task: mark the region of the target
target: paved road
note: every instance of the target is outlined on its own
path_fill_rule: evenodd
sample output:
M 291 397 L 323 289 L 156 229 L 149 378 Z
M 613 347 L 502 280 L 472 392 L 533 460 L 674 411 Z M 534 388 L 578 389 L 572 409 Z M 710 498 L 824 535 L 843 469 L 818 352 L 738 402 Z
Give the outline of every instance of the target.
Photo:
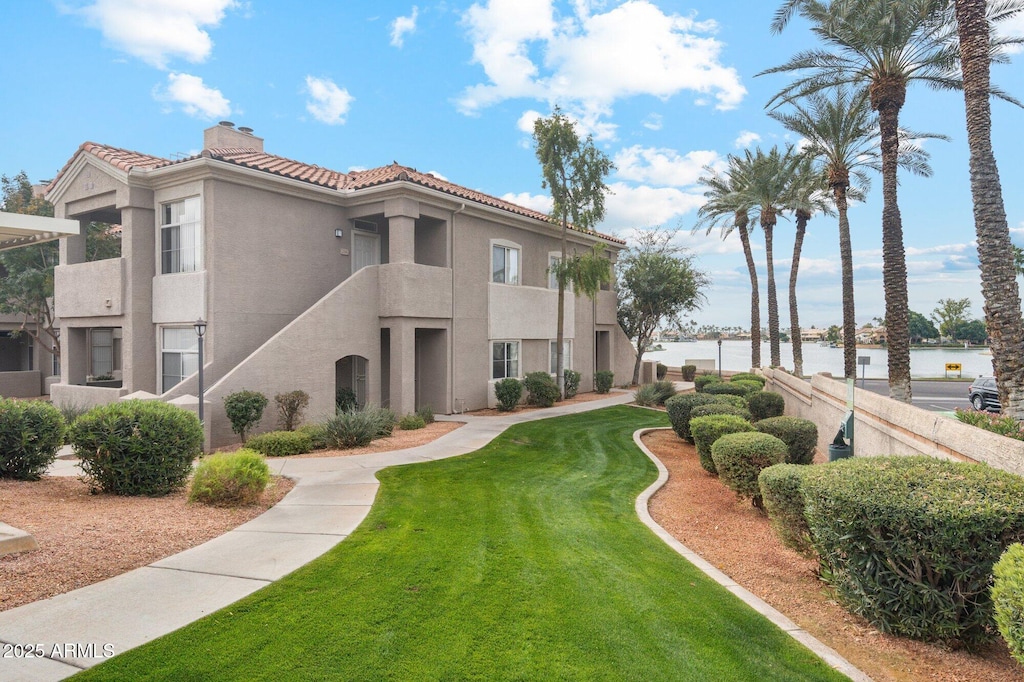
M 954 381 L 912 381 L 913 404 L 918 407 L 933 411 L 952 411 L 956 408 L 966 409 L 971 407 L 967 397 L 968 382 Z M 886 379 L 866 379 L 863 387 L 870 391 L 883 395 L 888 395 L 888 384 Z M 861 380 L 857 379 L 857 387 L 861 388 Z

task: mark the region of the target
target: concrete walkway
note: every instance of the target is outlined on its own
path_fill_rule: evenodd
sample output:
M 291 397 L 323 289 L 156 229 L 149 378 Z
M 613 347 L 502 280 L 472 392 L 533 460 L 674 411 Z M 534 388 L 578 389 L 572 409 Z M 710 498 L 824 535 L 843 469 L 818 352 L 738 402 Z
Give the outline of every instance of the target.
M 375 472 L 390 466 L 436 460 L 468 453 L 483 447 L 512 424 L 577 413 L 632 401 L 632 393 L 616 391 L 605 399 L 495 417 L 450 416 L 438 419 L 467 422 L 464 426 L 424 446 L 397 451 L 356 456 L 268 461 L 273 471 L 297 480 L 295 488 L 277 505 L 255 519 L 211 541 L 111 579 L 67 593 L 0 613 L 0 647 L 32 645 L 36 652 L 13 650 L 14 658 L 0 657 L 0 680 L 7 682 L 60 680 L 122 652 L 162 636 L 237 601 L 324 554 L 351 533 L 367 515 L 379 487 Z M 78 475 L 74 462 L 58 460 L 51 474 Z M 852 667 L 830 650 L 829 663 Z

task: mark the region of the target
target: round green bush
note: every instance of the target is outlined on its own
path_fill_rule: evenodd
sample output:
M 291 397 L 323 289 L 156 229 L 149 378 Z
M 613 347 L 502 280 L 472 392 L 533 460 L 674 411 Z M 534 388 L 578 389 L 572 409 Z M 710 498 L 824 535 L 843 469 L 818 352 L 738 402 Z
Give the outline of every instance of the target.
M 730 382 L 741 381 L 755 381 L 759 383 L 762 389 L 763 389 L 766 383 L 766 378 L 762 376 L 750 372 L 736 373 L 729 378 Z
M 269 402 L 266 396 L 256 391 L 242 390 L 225 396 L 224 401 L 225 412 L 232 426 L 232 430 L 239 435 L 243 443 L 246 441 L 247 433 L 261 421 L 264 410 Z
M 778 416 L 757 421 L 754 425 L 758 431 L 773 435 L 786 443 L 788 450 L 787 463 L 807 465 L 812 463 L 814 456 L 818 438 L 818 432 L 815 423 L 809 420 L 790 416 Z
M 702 392 L 711 395 L 733 395 L 745 398 L 749 392 L 748 388 L 741 383 L 737 384 L 730 382 L 713 382 L 707 384 L 703 387 Z
M 1015 543 L 1009 546 L 997 563 L 993 567 L 994 582 L 991 593 L 995 614 L 996 624 L 1012 655 L 1019 662 L 1024 664 L 1024 545 Z
M 660 362 L 658 362 L 656 366 L 656 379 L 659 381 L 664 380 L 666 376 L 668 371 L 668 367 Z
M 831 584 L 842 603 L 883 631 L 918 639 L 971 646 L 985 641 L 993 635 L 993 610 L 989 588 L 993 565 L 1008 545 L 1024 540 L 1024 478 L 983 465 L 939 460 L 923 456 L 857 457 L 807 469 L 802 485 L 806 517 L 815 548 L 821 559 L 823 577 Z
M 692 365 L 682 365 L 680 369 L 683 381 L 689 382 L 693 382 L 696 374 L 697 366 L 690 364 Z
M 717 402 L 713 396 L 697 393 L 681 394 L 674 396 L 666 401 L 665 405 L 668 416 L 673 429 L 678 436 L 688 442 L 693 443 L 693 439 L 690 429 L 690 414 L 692 409 L 697 406 Z
M 749 396 L 763 391 L 764 386 L 760 381 L 744 380 L 738 380 L 734 378 L 728 382 L 729 385 L 741 387 L 745 390 L 745 396 Z
M 768 391 L 760 391 L 752 394 L 747 397 L 747 403 L 755 421 L 782 416 L 785 411 L 785 401 L 782 395 Z
M 809 558 L 814 556 L 813 548 L 810 542 L 810 533 L 804 514 L 804 500 L 801 488 L 803 474 L 807 471 L 807 467 L 791 464 L 781 463 L 764 468 L 758 477 L 758 483 L 764 506 L 773 529 L 782 544 Z
M 691 420 L 695 418 L 717 414 L 728 414 L 740 417 L 750 422 L 751 416 L 748 409 L 721 402 L 715 402 L 707 405 L 699 405 L 691 410 Z
M 595 388 L 595 392 L 599 394 L 604 394 L 609 393 L 614 381 L 614 373 L 609 370 L 601 370 L 594 373 Z
M 402 430 L 416 430 L 425 428 L 426 422 L 417 414 L 411 414 L 409 415 L 405 415 L 399 422 L 399 428 Z
M 511 411 L 515 409 L 522 397 L 523 386 L 522 382 L 515 378 L 510 377 L 499 380 L 495 383 L 494 388 L 498 404 L 496 408 L 500 411 Z
M 58 450 L 64 443 L 65 425 L 61 412 L 51 404 L 40 401 L 20 401 L 0 398 L 0 478 L 11 478 L 19 480 L 38 480 L 54 461 Z
M 97 407 L 77 419 L 71 430 L 70 440 L 81 467 L 91 485 L 105 492 L 120 495 L 164 495 L 183 486 L 191 470 L 193 461 L 202 452 L 203 430 L 195 413 L 158 401 L 126 400 Z
M 690 427 L 702 467 L 711 474 L 718 474 L 712 453 L 712 444 L 725 434 L 753 431 L 753 426 L 746 420 L 736 416 L 723 414 L 695 418 L 690 421 Z
M 313 439 L 309 433 L 302 431 L 286 431 L 274 431 L 252 436 L 246 441 L 246 448 L 267 456 L 277 457 L 303 454 L 313 450 Z
M 727 404 L 736 407 L 747 409 L 747 400 L 740 396 L 725 394 L 720 394 L 712 396 L 716 403 Z
M 732 433 L 723 435 L 711 445 L 711 456 L 720 479 L 742 499 L 751 499 L 754 506 L 759 509 L 763 507 L 758 478 L 762 470 L 785 461 L 786 453 L 786 444 L 772 435 L 756 432 Z
M 551 407 L 560 397 L 558 387 L 554 379 L 547 372 L 539 371 L 526 374 L 522 383 L 527 393 L 527 403 L 543 407 Z
M 703 392 L 708 385 L 718 383 L 722 383 L 722 379 L 716 375 L 706 374 L 696 376 L 693 380 L 695 384 L 695 388 L 697 392 Z
M 197 467 L 189 491 L 189 501 L 222 506 L 250 505 L 256 503 L 270 480 L 270 472 L 265 460 L 260 454 L 249 449 L 242 449 L 232 452 L 218 453 L 203 459 Z

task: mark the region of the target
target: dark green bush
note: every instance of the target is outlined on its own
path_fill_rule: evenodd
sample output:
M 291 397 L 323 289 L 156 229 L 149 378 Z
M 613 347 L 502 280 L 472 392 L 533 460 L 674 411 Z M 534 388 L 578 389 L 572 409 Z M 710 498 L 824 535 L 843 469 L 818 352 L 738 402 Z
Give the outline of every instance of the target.
M 66 426 L 60 411 L 51 404 L 40 401 L 22 401 L 0 398 L 0 478 L 11 478 L 19 480 L 38 480 L 56 458 L 57 451 L 64 443 Z
M 1012 655 L 1019 662 L 1024 664 L 1024 545 L 1014 543 L 1008 547 L 999 560 L 993 567 L 994 582 L 991 593 L 995 614 L 996 624 Z
M 960 421 L 1001 435 L 1018 440 L 1024 440 L 1024 425 L 1012 416 L 992 414 L 973 410 L 965 410 L 958 408 L 955 411 L 956 418 Z
M 744 408 L 721 402 L 715 402 L 709 404 L 696 406 L 691 411 L 690 416 L 691 420 L 698 417 L 708 416 L 716 414 L 727 414 L 737 416 L 749 421 L 751 420 L 750 411 Z
M 978 464 L 944 461 L 922 456 L 859 457 L 807 468 L 802 487 L 812 542 L 821 559 L 822 577 L 833 586 L 840 601 L 880 630 L 919 639 L 972 646 L 990 638 L 993 633 L 993 609 L 989 588 L 993 565 L 1007 546 L 1024 538 L 1024 478 Z
M 659 381 L 663 380 L 666 376 L 668 371 L 668 367 L 660 362 L 658 362 L 656 366 L 656 379 Z
M 196 469 L 189 492 L 189 501 L 222 506 L 251 505 L 257 502 L 270 479 L 269 468 L 261 455 L 249 449 L 241 449 L 233 452 L 214 454 L 202 460 Z
M 786 443 L 788 450 L 786 463 L 807 465 L 812 463 L 814 456 L 818 438 L 818 431 L 814 422 L 802 418 L 787 416 L 781 416 L 763 419 L 755 423 L 755 427 L 758 431 L 773 435 Z
M 261 393 L 254 391 L 244 390 L 226 395 L 224 401 L 225 411 L 234 432 L 240 436 L 244 444 L 246 440 L 246 434 L 259 423 L 262 418 L 263 412 L 268 403 L 268 399 Z
M 747 397 L 747 403 L 755 421 L 774 417 L 783 416 L 785 409 L 785 401 L 782 395 L 773 392 L 765 391 L 761 391 L 752 394 Z
M 416 430 L 424 428 L 426 424 L 422 418 L 417 414 L 409 414 L 411 415 L 406 415 L 401 418 L 398 425 L 401 430 Z
M 366 446 L 376 438 L 380 427 L 377 416 L 362 410 L 351 410 L 340 412 L 329 418 L 324 425 L 325 437 L 328 447 L 345 449 Z
M 301 419 L 303 409 L 308 406 L 310 398 L 308 394 L 301 390 L 297 390 L 286 393 L 275 395 L 274 399 L 277 406 L 279 418 L 279 424 L 281 428 L 287 431 L 292 431 Z
M 711 454 L 714 465 L 722 482 L 744 499 L 751 499 L 753 506 L 759 509 L 763 508 L 762 496 L 758 483 L 758 477 L 763 470 L 774 465 L 785 462 L 786 446 L 781 440 L 769 434 L 755 432 L 743 433 L 736 432 L 723 435 L 711 445 Z
M 425 425 L 430 424 L 435 422 L 435 415 L 432 407 L 428 405 L 425 405 L 417 409 L 415 414 L 421 418 Z
M 746 409 L 748 409 L 747 400 L 740 396 L 724 394 L 713 395 L 715 403 L 731 405 L 731 406 Z
M 594 378 L 596 393 L 603 394 L 609 393 L 614 381 L 614 373 L 609 370 L 602 370 L 595 372 Z
M 765 468 L 757 478 L 765 510 L 768 514 L 771 526 L 782 544 L 809 558 L 815 556 L 810 540 L 810 532 L 804 514 L 804 500 L 801 488 L 803 475 L 809 468 L 792 464 L 781 463 Z
M 741 381 L 755 381 L 759 383 L 762 389 L 763 389 L 766 383 L 766 378 L 760 375 L 755 374 L 751 372 L 736 373 L 729 378 L 730 382 Z
M 738 386 L 744 388 L 748 397 L 759 392 L 763 392 L 763 385 L 761 382 L 750 380 L 738 380 L 734 378 L 729 381 L 727 385 Z
M 694 381 L 697 369 L 695 365 L 682 365 L 680 369 L 683 381 L 690 382 Z
M 90 485 L 104 492 L 120 495 L 164 495 L 184 485 L 194 460 L 202 452 L 203 430 L 195 414 L 172 405 L 157 401 L 127 400 L 96 407 L 78 419 L 71 430 L 70 442 Z
M 707 384 L 703 387 L 702 392 L 711 395 L 733 395 L 745 398 L 749 392 L 748 388 L 741 383 L 737 384 L 730 382 L 712 382 Z
M 515 378 L 509 377 L 496 382 L 494 388 L 498 404 L 496 408 L 500 411 L 511 411 L 515 409 L 522 397 L 523 386 L 522 382 Z
M 274 457 L 281 456 L 287 456 L 307 453 L 313 450 L 313 440 L 309 434 L 302 431 L 273 431 L 250 437 L 246 443 L 246 448 L 261 454 Z
M 575 397 L 578 393 L 580 381 L 582 376 L 580 372 L 566 368 L 563 373 L 565 393 L 565 398 L 568 399 Z
M 695 384 L 696 391 L 703 392 L 708 385 L 713 384 L 722 383 L 722 379 L 716 375 L 708 374 L 697 375 L 693 380 Z
M 702 468 L 713 474 L 718 474 L 712 454 L 712 445 L 722 436 L 727 434 L 754 431 L 753 426 L 746 420 L 736 416 L 720 414 L 694 418 L 690 422 L 690 428 Z
M 358 406 L 357 397 L 354 391 L 348 388 L 338 388 L 335 395 L 336 401 L 336 412 L 343 412 L 355 410 Z
M 311 446 L 312 450 L 319 450 L 326 449 L 331 446 L 327 431 L 324 424 L 306 424 L 298 427 L 297 432 L 307 435 L 310 439 Z
M 673 429 L 678 436 L 690 443 L 694 443 L 690 428 L 691 410 L 696 406 L 709 404 L 717 402 L 715 397 L 705 394 L 695 393 L 693 394 L 682 394 L 674 396 L 666 401 L 665 405 L 669 419 Z
M 539 371 L 526 374 L 522 383 L 527 393 L 527 403 L 543 407 L 551 407 L 560 397 L 559 391 L 555 381 L 547 372 Z

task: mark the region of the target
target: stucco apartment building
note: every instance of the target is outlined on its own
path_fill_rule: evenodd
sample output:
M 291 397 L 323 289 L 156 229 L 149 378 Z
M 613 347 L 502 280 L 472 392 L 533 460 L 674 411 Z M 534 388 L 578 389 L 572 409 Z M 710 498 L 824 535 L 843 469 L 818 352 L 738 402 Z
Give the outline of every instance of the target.
M 309 418 L 333 414 L 337 389 L 351 389 L 362 403 L 387 404 L 401 415 L 426 405 L 443 414 L 494 405 L 494 381 L 535 371 L 553 371 L 557 292 L 546 270 L 559 252 L 559 230 L 540 213 L 399 165 L 343 173 L 265 153 L 262 139 L 225 121 L 204 131 L 203 151 L 177 161 L 93 143 L 84 143 L 52 182 L 47 195 L 58 217 L 78 220 L 84 229 L 91 220 L 121 225 L 121 258 L 86 262 L 84 236 L 62 238 L 55 276 L 56 306 L 61 319 L 61 381 L 50 388 L 53 402 L 92 405 L 132 395 L 194 405 L 198 387 L 198 347 L 193 321 L 206 319 L 204 371 L 209 442 L 215 446 L 235 440 L 223 410 L 223 397 L 244 388 L 268 395 L 302 389 L 310 395 Z M 594 370 L 610 369 L 623 378 L 630 375 L 635 351 L 617 323 L 615 293 L 609 287 L 594 300 L 568 295 L 566 310 L 567 366 L 583 372 L 581 391 L 592 388 Z M 613 260 L 625 244 L 614 237 L 570 231 L 570 249 L 584 250 L 601 241 Z M 87 379 L 111 373 L 121 387 L 89 386 Z M 261 428 L 274 428 L 274 417 L 268 409 Z

